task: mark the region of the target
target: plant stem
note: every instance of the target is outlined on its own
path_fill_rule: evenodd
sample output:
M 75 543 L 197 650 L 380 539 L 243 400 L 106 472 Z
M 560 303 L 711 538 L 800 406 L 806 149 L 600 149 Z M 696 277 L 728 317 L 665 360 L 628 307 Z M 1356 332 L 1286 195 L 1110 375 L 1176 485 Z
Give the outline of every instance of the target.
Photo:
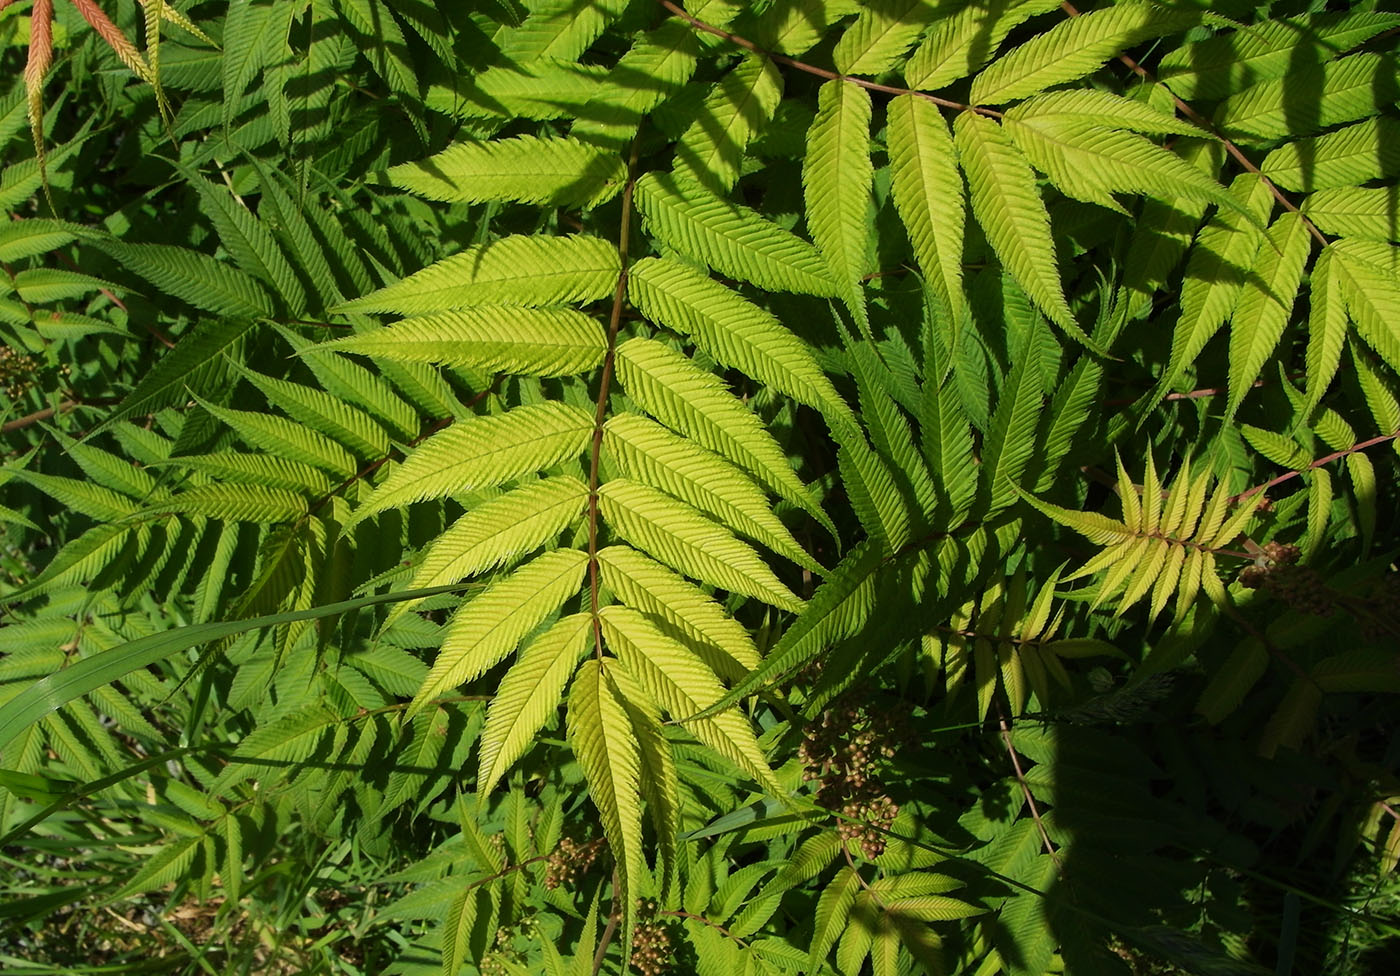
M 588 567 L 590 604 L 596 657 L 601 661 L 603 650 L 600 616 L 600 584 L 597 558 L 599 526 L 598 501 L 601 449 L 611 383 L 615 370 L 616 342 L 626 301 L 633 194 L 637 173 L 638 139 L 634 137 L 629 160 L 628 177 L 621 199 L 622 215 L 617 248 L 620 266 L 610 313 L 606 351 L 600 378 L 591 443 L 588 488 Z

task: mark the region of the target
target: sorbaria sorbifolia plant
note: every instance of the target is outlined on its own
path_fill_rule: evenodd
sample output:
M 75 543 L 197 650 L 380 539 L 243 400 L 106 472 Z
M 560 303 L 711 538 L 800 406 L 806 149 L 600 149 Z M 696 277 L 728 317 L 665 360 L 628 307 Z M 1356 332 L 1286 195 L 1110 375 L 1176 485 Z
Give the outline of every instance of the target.
M 656 974 L 1378 973 L 1397 937 L 1400 794 L 1392 694 L 1400 690 L 1396 450 L 1400 427 L 1399 16 L 1370 3 L 979 0 L 499 0 L 445 5 L 413 0 L 36 0 L 0 6 L 11 83 L 0 104 L 0 198 L 11 214 L 0 230 L 0 602 L 0 967 L 21 972 Z

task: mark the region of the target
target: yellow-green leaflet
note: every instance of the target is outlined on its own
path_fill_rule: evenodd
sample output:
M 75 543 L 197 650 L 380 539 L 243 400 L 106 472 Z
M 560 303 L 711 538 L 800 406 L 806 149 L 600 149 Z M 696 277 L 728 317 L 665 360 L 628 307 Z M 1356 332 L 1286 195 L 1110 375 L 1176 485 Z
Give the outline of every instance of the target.
M 928 100 L 912 95 L 897 95 L 887 106 L 892 195 L 924 276 L 946 304 L 955 328 L 961 321 L 966 302 L 963 292 L 963 249 L 966 214 L 966 196 L 952 137 L 939 109 Z
M 863 321 L 864 297 L 859 281 L 868 269 L 869 214 L 872 204 L 873 165 L 868 145 L 872 108 L 869 91 L 838 79 L 822 84 L 817 116 L 808 132 L 807 154 L 803 166 L 803 186 L 808 228 L 818 249 L 822 252 L 854 315 Z
M 600 325 L 592 317 L 568 308 L 528 308 L 500 305 L 472 307 L 409 318 L 389 327 L 348 337 L 317 348 L 397 361 L 465 366 L 488 372 L 503 371 L 522 375 L 555 376 L 577 374 L 600 365 L 606 350 L 606 338 Z
M 723 459 L 697 446 L 654 422 L 636 414 L 622 413 L 611 418 L 604 426 L 604 446 L 622 474 L 662 490 L 714 517 L 718 522 L 764 545 L 807 569 L 820 573 L 821 569 L 772 511 L 763 493 L 748 476 Z
M 605 298 L 612 293 L 620 266 L 614 244 L 588 236 L 550 237 L 514 235 L 484 244 L 473 245 L 384 288 L 335 307 L 333 311 L 343 313 L 389 312 L 412 315 L 490 304 L 533 306 L 563 305 Z
M 548 468 L 586 449 L 593 427 L 593 418 L 582 409 L 558 401 L 518 407 L 504 414 L 463 419 L 425 441 L 407 457 L 354 513 L 352 524 L 389 508 L 432 498 L 440 498 L 498 484 Z
M 598 489 L 599 509 L 605 521 L 623 538 L 686 575 L 733 592 L 750 596 L 784 609 L 799 611 L 803 602 L 784 586 L 751 547 L 732 536 L 726 529 L 678 501 L 645 484 L 617 478 Z
M 955 142 L 968 183 L 972 207 L 999 259 L 1044 314 L 1071 334 L 1081 334 L 1066 301 L 1056 266 L 1055 248 L 1048 215 L 1029 162 L 997 122 L 974 113 L 966 112 L 957 115 L 954 125 Z
M 821 296 L 836 296 L 839 291 L 824 260 L 814 246 L 750 208 L 732 202 L 684 175 L 647 173 L 636 182 L 634 195 L 637 208 L 651 233 L 667 245 L 729 277 L 749 281 L 761 287 Z
M 558 476 L 529 483 L 481 503 L 460 518 L 431 544 L 415 571 L 410 588 L 424 588 L 447 584 L 491 570 L 537 548 L 557 536 L 582 515 L 588 492 L 587 486 L 576 477 Z M 417 601 L 406 601 L 396 605 L 386 620 L 385 627 L 416 605 Z
M 834 64 L 842 74 L 878 75 L 892 68 L 904 52 L 916 41 L 929 22 L 939 18 L 943 11 L 923 0 L 874 0 L 864 5 L 858 17 L 843 33 L 833 52 Z
M 629 608 L 611 605 L 599 613 L 604 635 L 609 648 L 627 667 L 660 708 L 676 719 L 685 719 L 720 700 L 725 692 L 709 668 L 688 649 L 662 632 L 650 619 Z M 783 791 L 769 768 L 747 719 L 738 710 L 728 710 L 707 718 L 686 723 L 687 730 L 756 779 L 770 793 L 782 795 Z
M 597 557 L 604 584 L 619 597 L 624 604 L 652 618 L 660 628 L 699 655 L 718 675 L 736 680 L 760 665 L 760 657 L 752 639 L 743 626 L 728 615 L 720 604 L 701 590 L 652 558 L 628 546 L 616 545 L 600 550 Z
M 589 614 L 577 613 L 561 619 L 527 645 L 499 685 L 488 709 L 479 747 L 478 792 L 489 793 L 508 769 L 527 749 L 536 734 L 559 706 L 566 683 L 589 644 L 592 633 L 592 620 Z
M 457 686 L 480 676 L 516 649 L 519 641 L 557 610 L 579 590 L 588 562 L 587 553 L 563 548 L 543 554 L 487 588 L 457 611 L 447 630 L 443 643 L 431 670 L 409 708 L 412 714 Z
M 969 97 L 972 104 L 982 105 L 1006 103 L 1083 76 L 1096 69 L 1122 50 L 1146 39 L 1185 29 L 1198 21 L 1201 15 L 1193 11 L 1175 11 L 1137 0 L 1122 0 L 1114 5 L 1069 18 L 1007 53 L 974 79 Z
M 1009 31 L 1029 18 L 1056 8 L 1060 4 L 1055 0 L 995 0 L 989 3 L 966 4 L 937 21 L 903 67 L 904 78 L 910 88 L 927 91 L 937 90 L 978 70 L 992 59 Z
M 697 116 L 677 143 L 674 171 L 718 192 L 728 191 L 738 178 L 745 148 L 763 123 L 771 117 L 782 97 L 782 75 L 771 60 L 758 56 L 748 56 L 719 80 L 708 94 Z
M 489 201 L 511 201 L 521 203 L 545 203 L 591 207 L 603 202 L 620 192 L 626 176 L 625 162 L 617 155 L 569 138 L 522 135 L 493 141 L 459 143 L 426 160 L 394 166 L 389 171 L 390 179 L 399 187 L 431 199 L 461 203 L 479 203 Z
M 628 276 L 628 297 L 652 320 L 693 338 L 697 344 L 723 365 L 736 368 L 763 383 L 825 413 L 831 412 L 850 425 L 855 419 L 817 364 L 808 347 L 771 315 L 713 279 L 678 262 L 659 258 L 646 258 L 633 265 Z
M 714 375 L 699 368 L 691 360 L 656 341 L 638 337 L 618 345 L 616 357 L 617 375 L 625 391 L 648 413 L 671 428 L 746 469 L 774 493 L 802 507 L 834 535 L 836 529 L 792 469 L 783 452 L 758 418 L 731 394 Z
M 609 671 L 619 666 L 615 660 L 589 658 L 579 666 L 568 702 L 568 736 L 587 780 L 590 798 L 598 809 L 604 832 L 618 866 L 619 903 L 630 907 L 632 892 L 639 887 L 646 864 L 642 853 L 641 766 L 638 743 L 622 695 Z
M 1246 280 L 1234 313 L 1231 330 L 1228 416 L 1232 417 L 1250 389 L 1263 364 L 1278 343 L 1294 304 L 1313 241 L 1301 216 L 1294 213 L 1285 213 L 1276 220 L 1260 244 L 1250 276 Z

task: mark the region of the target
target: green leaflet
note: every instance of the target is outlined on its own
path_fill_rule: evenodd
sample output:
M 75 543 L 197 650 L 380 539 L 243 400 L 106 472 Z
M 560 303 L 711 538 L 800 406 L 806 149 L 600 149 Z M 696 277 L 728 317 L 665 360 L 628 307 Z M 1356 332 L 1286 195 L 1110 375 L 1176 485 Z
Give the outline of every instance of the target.
M 247 454 L 237 451 L 218 451 L 213 454 L 185 454 L 171 461 L 156 461 L 157 465 L 173 466 L 178 465 L 219 477 L 227 482 L 255 484 L 319 496 L 332 489 L 333 484 L 325 473 L 311 465 L 270 454 Z
M 1296 213 L 1284 213 L 1271 227 L 1261 242 L 1250 274 L 1246 280 L 1233 316 L 1231 328 L 1228 416 L 1232 416 L 1255 381 L 1282 334 L 1293 306 L 1311 247 L 1312 239 L 1302 218 Z
M 1005 113 L 1005 118 L 1037 126 L 1047 126 L 1053 129 L 1072 123 L 1109 127 L 1152 135 L 1173 134 L 1203 138 L 1207 135 L 1196 126 L 1157 109 L 1144 102 L 1092 89 L 1074 89 L 1033 96 L 1017 104 Z
M 256 281 L 242 272 L 205 254 L 174 246 L 151 244 L 129 244 L 112 241 L 94 241 L 95 244 L 124 266 L 147 280 L 158 289 L 201 309 L 232 318 L 256 318 L 273 314 L 273 306 L 266 293 Z
M 0 706 L 0 750 L 4 749 L 26 729 L 49 713 L 101 687 L 181 652 L 230 636 L 296 621 L 326 618 L 356 609 L 412 598 L 421 599 L 434 592 L 405 591 L 359 598 L 301 611 L 273 614 L 250 619 L 220 621 L 186 626 L 125 642 L 75 662 L 27 687 Z M 449 592 L 453 587 L 443 587 L 435 592 Z M 7 600 L 19 595 L 11 593 Z
M 794 472 L 779 447 L 756 416 L 725 390 L 719 380 L 686 358 L 653 340 L 635 337 L 619 345 L 616 352 L 617 375 L 626 393 L 653 417 L 687 437 L 736 463 L 781 497 L 801 506 L 835 536 L 834 527 Z
M 1400 238 L 1400 189 L 1394 186 L 1373 188 L 1346 187 L 1318 191 L 1308 196 L 1303 202 L 1301 210 L 1319 229 L 1326 233 L 1377 241 L 1394 241 Z
M 768 685 L 777 678 L 790 674 L 838 641 L 853 634 L 868 618 L 874 604 L 876 594 L 875 575 L 886 559 L 884 551 L 870 540 L 864 540 L 851 549 L 842 561 L 829 575 L 799 616 L 787 629 L 765 659 L 763 665 L 740 682 L 719 702 L 693 717 L 704 718 L 727 708 Z
M 394 313 L 412 315 L 453 310 L 476 305 L 506 305 L 539 306 L 582 303 L 612 296 L 620 266 L 615 246 L 601 239 L 584 236 L 557 237 L 516 235 L 467 248 L 370 294 L 336 306 L 332 311 L 344 313 Z
M 663 730 L 660 710 L 635 680 L 621 667 L 614 668 L 611 675 L 624 690 L 623 704 L 636 736 L 643 781 L 646 785 L 645 800 L 656 834 L 657 847 L 658 889 L 663 892 L 669 889 L 676 872 L 676 854 L 682 803 L 679 791 L 679 779 L 672 747 Z
M 241 741 L 230 762 L 215 782 L 212 791 L 215 795 L 227 795 L 228 789 L 245 779 L 264 775 L 275 776 L 277 767 L 301 763 L 314 754 L 322 744 L 326 733 L 338 720 L 334 714 L 318 705 L 291 713 L 282 719 L 256 729 Z
M 675 20 L 668 21 L 641 36 L 619 60 L 616 69 L 618 78 L 632 74 L 649 79 L 646 85 L 612 87 L 589 101 L 580 112 L 571 130 L 573 136 L 596 145 L 609 146 L 619 151 L 624 149 L 644 116 L 665 99 L 679 91 L 694 73 L 700 44 L 690 26 Z
M 1055 185 L 1069 196 L 1124 212 L 1111 195 L 1124 192 L 1149 194 L 1157 198 L 1192 197 L 1232 207 L 1237 202 L 1216 182 L 1186 160 L 1136 134 L 1106 128 L 1082 121 L 1040 117 L 1025 121 L 1007 118 L 1002 125 L 1035 167 L 1045 173 Z
M 1234 310 L 1248 271 L 1263 236 L 1252 221 L 1245 221 L 1238 213 L 1221 211 L 1200 233 L 1189 260 L 1180 298 L 1180 313 L 1174 330 L 1170 360 L 1153 396 L 1159 397 L 1172 387 Z M 1231 189 L 1257 219 L 1266 219 L 1274 204 L 1267 183 L 1245 173 L 1236 179 Z
M 992 120 L 966 111 L 958 115 L 954 124 L 955 142 L 968 183 L 973 210 L 995 252 L 1023 290 L 1049 318 L 1074 337 L 1085 340 L 1066 301 L 1056 268 L 1055 247 L 1051 234 L 1049 218 L 1029 164 L 1003 128 Z
M 1311 191 L 1356 185 L 1400 172 L 1400 121 L 1387 117 L 1379 117 L 1347 126 L 1311 139 L 1298 139 L 1269 152 L 1261 165 L 1261 171 L 1284 190 Z
M 804 604 L 782 584 L 752 548 L 732 536 L 727 529 L 709 520 L 691 508 L 646 485 L 619 478 L 602 486 L 597 493 L 599 510 L 606 522 L 623 538 L 688 576 L 733 592 L 750 596 L 781 608 L 797 612 Z
M 1247 424 L 1241 424 L 1241 434 L 1253 449 L 1274 463 L 1283 467 L 1301 471 L 1307 469 L 1313 457 L 1294 440 L 1286 435 Z
M 1290 69 L 1288 77 L 1259 83 L 1225 100 L 1217 111 L 1215 120 L 1225 135 L 1238 140 L 1246 138 L 1262 143 L 1270 143 L 1289 135 L 1299 136 L 1341 123 L 1353 122 L 1373 115 L 1378 108 L 1400 97 L 1400 85 L 1393 60 L 1378 54 L 1360 52 L 1330 63 Z M 1305 118 L 1299 118 L 1296 99 L 1299 92 L 1306 92 L 1309 108 Z
M 793 2 L 772 5 L 766 9 L 756 22 L 754 36 L 765 48 L 799 58 L 821 40 L 827 26 L 858 12 L 859 6 L 852 0 L 793 0 Z M 724 7 L 728 0 L 716 0 L 713 6 Z
M 303 460 L 336 476 L 348 477 L 355 472 L 357 465 L 353 456 L 336 442 L 321 434 L 285 418 L 253 411 L 238 410 L 222 407 L 196 397 L 196 401 L 213 416 L 231 428 L 250 445 L 292 460 Z
M 1396 310 L 1400 308 L 1400 289 L 1395 280 L 1400 267 L 1400 252 L 1388 244 L 1356 240 L 1341 240 L 1333 243 L 1330 248 L 1333 252 L 1331 273 L 1338 282 L 1349 315 L 1362 339 L 1393 369 L 1400 369 L 1400 330 L 1395 321 Z
M 808 232 L 827 261 L 845 299 L 864 328 L 864 299 L 860 281 L 867 270 L 873 166 L 869 149 L 869 132 L 872 112 L 870 96 L 867 90 L 836 79 L 822 84 L 817 115 L 808 132 L 802 175 Z
M 399 440 L 407 441 L 417 436 L 420 430 L 418 415 L 414 408 L 394 391 L 384 377 L 376 375 L 364 367 L 341 357 L 312 357 L 305 360 L 316 380 L 327 392 L 359 406 L 388 425 L 388 432 Z M 279 329 L 279 333 L 297 353 L 303 353 L 315 346 L 286 329 Z M 391 374 L 397 384 L 407 370 Z M 441 415 L 432 409 L 424 411 L 430 416 Z
M 240 367 L 237 372 L 265 395 L 270 403 L 280 408 L 295 420 L 335 440 L 365 459 L 377 459 L 389 453 L 390 442 L 380 425 L 365 413 L 323 390 L 266 376 Z
M 709 92 L 695 120 L 687 129 L 677 145 L 674 171 L 720 193 L 729 190 L 738 178 L 744 150 L 760 129 L 772 116 L 782 96 L 782 77 L 773 61 L 761 56 L 751 55 L 722 77 Z
M 873 0 L 862 7 L 860 14 L 842 35 L 833 52 L 833 58 L 838 71 L 845 75 L 879 75 L 888 71 L 918 38 L 926 26 L 939 12 L 938 6 L 925 0 Z
M 1119 52 L 1144 40 L 1184 30 L 1200 21 L 1199 13 L 1172 11 L 1146 3 L 1131 0 L 1065 20 L 1006 54 L 974 79 L 970 93 L 971 102 L 977 105 L 1006 103 L 1036 93 L 1057 84 L 1077 79 L 1097 69 Z
M 226 131 L 232 126 L 247 87 L 264 65 L 269 44 L 264 35 L 274 33 L 278 20 L 271 5 L 256 4 L 251 0 L 231 0 L 224 24 L 223 43 L 228 46 L 228 52 L 222 60 L 223 104 L 223 126 Z
M 121 286 L 92 276 L 64 269 L 44 268 L 33 268 L 17 272 L 14 276 L 15 289 L 21 300 L 30 304 L 46 304 L 64 299 L 80 297 L 102 289 L 114 292 L 126 291 Z
M 515 650 L 520 641 L 577 593 L 588 564 L 587 553 L 562 548 L 541 555 L 490 586 L 459 609 L 448 628 L 440 650 L 429 673 L 410 705 L 409 714 L 414 714 L 453 689 L 480 676 Z
M 609 459 L 623 475 L 664 491 L 715 518 L 720 524 L 761 543 L 812 572 L 821 573 L 821 568 L 795 540 L 785 525 L 773 514 L 762 492 L 748 477 L 721 458 L 694 445 L 661 426 L 638 415 L 625 413 L 612 417 L 604 426 L 603 446 Z
M 1034 327 L 1027 330 L 1024 344 L 1017 354 L 1015 365 L 1003 388 L 982 452 L 982 482 L 985 489 L 989 513 L 996 512 L 1012 503 L 1035 446 L 1035 433 L 1042 406 L 1042 393 L 1040 381 L 1039 346 Z
M 532 6 L 529 16 L 517 27 L 505 30 L 501 43 L 502 54 L 513 60 L 528 64 L 538 58 L 552 58 L 568 61 L 575 61 L 602 32 L 607 24 L 619 16 L 626 5 L 618 0 L 603 0 L 582 10 L 568 0 L 549 0 Z
M 619 891 L 616 897 L 624 912 L 624 943 L 630 942 L 630 918 L 634 910 L 632 894 L 640 884 L 646 866 L 642 851 L 640 755 L 636 738 L 621 694 L 610 671 L 621 666 L 614 661 L 589 659 L 579 666 L 568 702 L 568 737 L 588 782 L 589 794 L 599 812 L 605 834 L 618 866 Z
M 502 680 L 489 706 L 480 741 L 478 792 L 489 793 L 508 769 L 525 751 L 534 736 L 557 709 L 567 681 L 588 646 L 592 631 L 592 615 L 579 613 L 561 619 L 528 645 Z
M 699 655 L 711 669 L 722 677 L 736 679 L 759 666 L 760 660 L 756 647 L 744 627 L 731 618 L 713 598 L 648 556 L 628 546 L 609 546 L 599 551 L 597 558 L 603 582 L 625 605 L 649 616 L 664 631 Z
M 305 497 L 289 490 L 254 484 L 208 484 L 190 488 L 157 503 L 149 510 L 153 513 L 171 513 L 200 516 L 228 521 L 240 521 L 270 523 L 293 521 L 307 514 L 307 503 Z
M 766 289 L 785 290 L 825 297 L 836 297 L 838 290 L 820 253 L 810 244 L 747 207 L 729 201 L 684 175 L 649 173 L 637 180 L 634 199 L 650 233 L 658 240 L 728 276 L 745 280 Z
M 1087 357 L 1081 357 L 1055 393 L 1042 421 L 1043 435 L 1038 437 L 1037 453 L 1030 464 L 1041 469 L 1034 486 L 1037 491 L 1046 490 L 1060 473 L 1062 462 L 1073 458 L 1073 452 L 1083 450 L 1082 439 L 1099 396 L 1104 369 L 1100 363 Z
M 532 482 L 481 503 L 460 518 L 431 544 L 415 571 L 412 587 L 441 585 L 484 573 L 535 549 L 556 537 L 581 516 L 588 496 L 588 487 L 576 477 L 560 476 Z M 413 607 L 412 601 L 405 601 L 394 608 L 384 624 L 386 628 L 399 616 Z
M 490 487 L 550 467 L 584 451 L 591 437 L 594 419 L 579 407 L 553 402 L 518 407 L 502 415 L 468 417 L 428 439 L 410 454 L 351 516 L 350 526 L 384 510 L 417 501 L 465 493 L 476 488 Z
M 838 453 L 838 465 L 853 508 L 867 534 L 881 543 L 886 552 L 896 552 L 910 541 L 915 516 L 896 481 L 890 465 L 858 439 L 841 446 Z
M 1398 23 L 1396 15 L 1370 11 L 1350 11 L 1338 14 L 1327 14 L 1269 21 L 1176 48 L 1161 59 L 1155 75 L 1178 96 L 1189 101 L 1196 99 L 1217 100 L 1245 88 L 1254 83 L 1282 77 L 1309 61 L 1325 61 L 1362 44 L 1372 36 Z
M 98 522 L 119 522 L 141 511 L 141 506 L 123 495 L 104 487 L 81 480 L 45 474 L 27 470 L 17 470 L 13 472 L 16 479 L 31 484 L 62 504 Z
M 397 21 L 379 0 L 338 0 L 337 4 L 351 32 L 352 43 L 368 60 L 375 72 L 406 108 L 406 113 L 421 141 L 426 141 L 425 127 L 419 118 L 421 111 L 417 73 L 414 66 L 407 58 L 409 48 Z M 284 13 L 289 20 L 293 15 L 293 8 Z
M 1029 18 L 1056 8 L 1060 5 L 1054 0 L 986 0 L 964 6 L 938 21 L 904 66 L 904 78 L 912 89 L 937 90 L 978 70 L 990 61 L 1010 30 Z
M 294 315 L 300 315 L 306 309 L 306 295 L 290 264 L 268 227 L 233 197 L 232 191 L 191 174 L 186 177 L 198 194 L 201 209 L 213 224 L 220 240 L 242 270 L 260 279 L 272 289 Z
M 645 258 L 633 265 L 628 276 L 628 297 L 647 317 L 690 337 L 722 365 L 739 369 L 751 377 L 850 426 L 855 419 L 815 361 L 808 345 L 780 324 L 776 318 L 709 277 L 682 264 L 662 258 Z
M 888 126 L 887 135 L 891 165 L 892 194 L 925 279 L 946 306 L 953 323 L 960 323 L 967 303 L 963 291 L 963 243 L 966 214 L 965 191 L 951 135 L 939 109 L 929 101 L 912 95 L 901 95 L 891 100 L 887 108 Z
M 824 890 L 817 903 L 812 942 L 810 948 L 809 964 L 814 967 L 823 963 L 842 932 L 847 929 L 851 910 L 862 880 L 854 867 L 849 866 L 841 869 Z
M 422 162 L 402 164 L 391 168 L 388 175 L 395 185 L 430 199 L 464 203 L 499 201 L 529 204 L 542 203 L 588 208 L 598 205 L 620 192 L 627 176 L 623 160 L 611 153 L 564 137 L 517 136 L 488 142 L 462 142 Z
M 607 348 L 606 337 L 600 325 L 591 317 L 567 308 L 524 308 L 501 305 L 467 308 L 408 318 L 394 325 L 311 347 L 311 352 L 334 351 L 405 362 L 465 366 L 488 372 L 503 371 L 522 375 L 555 376 L 576 374 L 600 366 Z
M 942 496 L 933 524 L 958 525 L 967 514 L 976 493 L 978 478 L 974 461 L 971 425 L 958 397 L 953 378 L 949 375 L 935 349 L 926 353 L 922 394 L 920 400 L 921 448 L 930 470 L 940 487 Z M 925 347 L 938 343 L 937 338 L 929 335 Z
M 538 57 L 527 62 L 494 66 L 475 74 L 455 79 L 449 84 L 434 84 L 429 87 L 424 104 L 430 109 L 464 118 L 485 117 L 548 119 L 563 117 L 576 113 L 606 88 L 606 68 L 550 57 Z
M 718 701 L 725 691 L 712 672 L 698 656 L 660 630 L 646 616 L 625 607 L 611 606 L 603 609 L 599 616 L 607 645 L 661 709 L 676 718 L 685 718 Z M 771 792 L 780 796 L 784 794 L 770 770 L 747 719 L 736 711 L 727 711 L 710 718 L 686 723 L 686 729 L 711 748 L 737 765 Z
M 13 262 L 52 251 L 72 242 L 80 236 L 89 236 L 90 232 L 82 226 L 54 219 L 33 218 L 10 221 L 0 229 L 0 261 Z

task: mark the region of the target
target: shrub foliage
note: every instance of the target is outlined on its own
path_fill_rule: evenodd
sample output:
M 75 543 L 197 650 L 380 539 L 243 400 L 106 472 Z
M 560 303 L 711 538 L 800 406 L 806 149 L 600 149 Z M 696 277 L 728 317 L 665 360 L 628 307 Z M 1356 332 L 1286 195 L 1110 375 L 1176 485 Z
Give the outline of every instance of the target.
M 1396 446 L 1400 437 L 1400 71 L 1392 51 L 1400 17 L 1369 3 L 974 0 L 503 0 L 461 5 L 405 0 L 37 1 L 0 11 L 12 81 L 0 104 L 0 196 L 12 217 L 0 231 L 0 525 L 0 833 L 6 867 L 0 961 L 21 971 L 444 973 L 948 974 L 1365 972 L 1393 949 L 1400 796 L 1392 710 L 1400 685 Z

